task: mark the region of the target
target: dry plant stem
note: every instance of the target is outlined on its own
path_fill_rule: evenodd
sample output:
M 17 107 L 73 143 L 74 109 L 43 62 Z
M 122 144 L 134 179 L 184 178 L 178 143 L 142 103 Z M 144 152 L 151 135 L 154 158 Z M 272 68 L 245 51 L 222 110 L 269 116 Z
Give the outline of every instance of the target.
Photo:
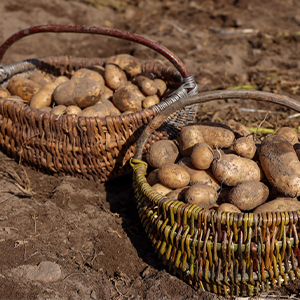
M 187 106 L 199 103 L 203 103 L 215 100 L 234 99 L 244 99 L 253 100 L 272 103 L 282 105 L 289 108 L 293 109 L 298 112 L 300 112 L 300 103 L 293 99 L 287 96 L 264 92 L 259 91 L 245 90 L 224 90 L 218 91 L 207 92 L 199 94 L 182 99 L 170 106 L 161 111 L 147 126 L 141 135 L 138 141 L 136 148 L 135 154 L 135 158 L 141 160 L 144 147 L 147 140 L 150 134 L 156 129 L 160 127 L 170 114 L 186 106 Z

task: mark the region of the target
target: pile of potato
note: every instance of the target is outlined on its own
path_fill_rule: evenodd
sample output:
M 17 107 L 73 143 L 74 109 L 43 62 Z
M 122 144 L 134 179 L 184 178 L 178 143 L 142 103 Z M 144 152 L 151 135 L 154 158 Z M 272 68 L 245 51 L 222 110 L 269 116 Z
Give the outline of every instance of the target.
M 96 66 L 89 68 L 83 68 L 74 72 L 70 78 L 63 76 L 56 77 L 52 75 L 39 72 L 35 72 L 24 76 L 15 76 L 11 79 L 6 87 L 0 89 L 0 96 L 14 101 L 27 103 L 30 107 L 51 113 L 56 115 L 71 114 L 88 117 L 99 117 L 112 116 L 136 112 L 144 108 L 150 107 L 160 102 L 167 90 L 167 86 L 164 80 L 159 78 L 155 78 L 153 74 L 142 72 L 142 63 L 131 55 L 121 54 L 109 58 L 104 66 Z
M 274 134 L 270 134 L 261 140 L 243 125 L 232 120 L 224 124 L 210 122 L 198 123 L 184 126 L 177 141 L 161 140 L 151 145 L 146 155 L 147 162 L 151 166 L 147 181 L 153 190 L 171 199 L 197 205 L 206 209 L 215 209 L 219 211 L 238 212 L 251 212 L 256 213 L 282 211 L 293 211 L 300 210 L 300 203 L 297 198 L 300 194 L 300 145 L 296 131 L 288 127 L 283 127 Z

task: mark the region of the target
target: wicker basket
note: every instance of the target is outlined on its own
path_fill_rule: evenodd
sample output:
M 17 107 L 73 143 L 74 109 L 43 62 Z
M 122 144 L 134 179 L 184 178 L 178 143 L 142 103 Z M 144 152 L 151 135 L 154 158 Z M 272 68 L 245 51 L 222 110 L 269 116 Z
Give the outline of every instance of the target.
M 180 101 L 163 111 L 150 122 L 138 141 L 135 156 L 131 161 L 133 169 L 133 179 L 134 191 L 137 201 L 138 214 L 155 250 L 169 269 L 186 281 L 205 290 L 230 297 L 236 295 L 251 296 L 263 291 L 268 291 L 300 276 L 300 252 L 299 245 L 300 223 L 300 211 L 290 212 L 274 212 L 258 214 L 248 213 L 221 213 L 214 210 L 206 210 L 194 205 L 189 205 L 179 201 L 175 201 L 162 196 L 153 190 L 146 180 L 147 164 L 141 159 L 145 142 L 152 131 L 159 127 L 170 113 L 187 105 L 219 99 L 241 98 L 278 103 L 294 109 L 300 112 L 300 103 L 288 97 L 261 92 L 239 90 L 241 91 L 218 91 L 199 94 Z
M 170 51 L 157 43 L 134 34 L 114 29 L 88 26 L 42 25 L 22 30 L 11 37 L 0 47 L 0 62 L 8 48 L 15 42 L 21 38 L 33 34 L 43 32 L 74 32 L 107 35 L 132 41 L 142 44 L 156 51 L 167 58 L 176 67 L 168 67 L 156 62 L 143 62 L 143 71 L 152 73 L 157 77 L 165 80 L 170 88 L 176 90 L 170 97 L 156 105 L 138 112 L 126 115 L 102 118 L 96 117 L 78 117 L 74 115 L 63 115 L 59 117 L 33 109 L 26 105 L 13 102 L 0 97 L 0 141 L 1 149 L 9 155 L 24 164 L 50 174 L 69 175 L 102 181 L 112 179 L 130 172 L 129 159 L 134 156 L 136 142 L 146 124 L 161 110 L 171 105 L 179 99 L 197 93 L 197 86 L 192 76 L 190 76 L 182 62 Z M 68 57 L 50 57 L 31 59 L 11 64 L 0 68 L 0 85 L 5 86 L 14 75 L 21 76 L 29 72 L 44 72 L 55 75 L 70 75 L 80 68 L 98 65 L 104 66 L 107 59 L 93 58 L 79 58 L 67 56 Z M 149 145 L 156 140 L 168 138 L 174 134 L 185 124 L 193 121 L 196 115 L 197 106 L 193 105 L 176 112 L 171 116 L 159 130 L 153 134 L 149 140 Z

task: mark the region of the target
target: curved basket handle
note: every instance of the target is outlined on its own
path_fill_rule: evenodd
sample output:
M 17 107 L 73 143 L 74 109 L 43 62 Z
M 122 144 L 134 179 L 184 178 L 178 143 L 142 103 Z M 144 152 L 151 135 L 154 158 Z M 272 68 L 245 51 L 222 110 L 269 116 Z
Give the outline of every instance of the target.
M 24 29 L 14 34 L 5 41 L 0 47 L 0 62 L 1 64 L 4 55 L 8 48 L 17 41 L 24 37 L 34 34 L 38 33 L 47 32 L 60 32 L 87 33 L 105 35 L 127 40 L 135 42 L 146 46 L 154 50 L 162 55 L 168 59 L 176 68 L 179 71 L 183 78 L 187 78 L 191 77 L 185 66 L 181 60 L 177 57 L 169 50 L 156 42 L 133 33 L 128 32 L 116 29 L 100 27 L 85 25 L 62 25 L 53 24 L 49 25 L 39 25 Z
M 258 101 L 269 102 L 282 105 L 295 110 L 295 111 L 300 112 L 300 102 L 297 101 L 287 96 L 283 95 L 279 95 L 271 93 L 258 91 L 240 90 L 235 91 L 227 90 L 220 91 L 207 92 L 199 94 L 182 99 L 180 99 L 171 106 L 169 106 L 164 109 L 153 119 L 149 123 L 139 138 L 137 144 L 134 158 L 137 159 L 142 160 L 143 149 L 144 149 L 147 140 L 152 132 L 160 127 L 170 114 L 186 106 L 201 103 L 217 100 L 238 98 Z

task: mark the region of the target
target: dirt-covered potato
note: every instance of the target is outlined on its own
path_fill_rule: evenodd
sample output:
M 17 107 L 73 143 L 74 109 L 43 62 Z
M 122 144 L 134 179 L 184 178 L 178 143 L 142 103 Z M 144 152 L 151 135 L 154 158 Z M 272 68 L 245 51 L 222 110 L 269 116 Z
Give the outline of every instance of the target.
M 111 57 L 107 60 L 107 64 L 111 63 L 117 65 L 129 76 L 133 78 L 142 72 L 142 65 L 140 61 L 136 58 L 130 55 L 126 54 L 120 54 Z
M 43 106 L 45 107 L 41 107 L 37 110 L 44 112 L 49 113 L 51 113 L 52 109 L 52 108 L 48 106 Z
M 174 163 L 178 157 L 179 153 L 178 149 L 176 145 L 173 141 L 169 140 L 159 140 L 151 145 L 148 150 L 146 155 L 146 159 L 149 165 L 155 168 L 159 168 L 163 166 L 165 164 Z
M 173 190 L 169 188 L 160 183 L 157 183 L 152 186 L 152 190 L 164 196 L 168 195 L 168 194 Z
M 10 98 L 11 97 L 11 93 L 5 88 L 0 88 L 0 97 L 6 98 Z
M 71 79 L 78 78 L 86 78 L 94 80 L 103 84 L 105 84 L 104 78 L 97 72 L 86 68 L 83 68 L 79 69 L 75 72 L 74 73 L 71 77 Z
M 213 205 L 215 205 L 218 197 L 217 191 L 212 187 L 208 185 L 204 184 L 198 184 L 200 183 L 192 185 L 190 188 L 189 187 L 185 193 L 185 202 L 189 204 L 192 204 L 197 205 L 204 208 L 207 208 Z
M 145 97 L 140 91 L 137 86 L 133 84 L 128 82 L 128 83 L 121 86 L 116 90 L 112 98 L 112 101 L 115 106 L 122 112 L 127 111 L 131 111 L 136 112 L 142 109 L 142 102 L 145 98 Z
M 116 90 L 125 83 L 127 82 L 127 78 L 125 72 L 118 66 L 114 64 L 109 63 L 107 64 L 106 64 L 104 76 L 105 82 L 108 87 L 113 90 Z
M 155 78 L 154 81 L 157 87 L 157 95 L 160 97 L 162 97 L 166 91 L 167 89 L 167 85 L 164 80 L 163 80 L 159 78 Z
M 41 87 L 41 89 L 34 95 L 33 96 L 30 101 L 29 104 L 30 107 L 38 109 L 44 106 L 50 106 L 52 103 L 52 96 L 57 86 L 57 84 L 53 82 L 50 82 Z
M 292 145 L 293 145 L 299 142 L 297 133 L 293 128 L 289 127 L 281 127 L 275 134 L 277 135 L 281 135 L 285 136 Z
M 66 76 L 65 76 L 61 75 L 63 76 L 59 76 L 53 81 L 58 85 L 64 82 L 69 81 L 69 78 Z
M 185 200 L 185 195 L 186 191 L 190 188 L 188 187 L 184 187 L 179 189 L 174 190 L 168 194 L 167 193 L 167 197 L 171 199 L 172 200 L 176 201 L 180 201 L 184 202 Z
M 262 142 L 260 147 L 259 156 L 260 162 L 263 170 L 268 180 L 273 187 L 279 192 L 289 197 L 296 197 L 300 196 L 300 163 L 297 156 L 292 144 L 288 140 L 286 137 L 278 134 L 267 136 Z
M 154 81 L 154 80 L 151 79 L 147 77 L 142 74 L 136 76 L 134 82 L 140 89 L 145 96 L 148 96 L 155 95 L 158 91 L 157 87 Z
M 50 112 L 52 114 L 54 114 L 59 116 L 65 114 L 66 110 L 66 106 L 64 105 L 58 105 L 54 107 Z
M 53 80 L 55 78 L 48 74 L 44 74 L 40 72 L 36 72 L 29 74 L 28 79 L 32 80 L 41 85 L 42 86 L 46 85 L 46 84 L 54 82 L 53 81 Z
M 232 147 L 235 153 L 240 156 L 251 159 L 255 156 L 257 149 L 254 139 L 252 135 L 248 135 L 248 136 L 241 137 L 235 140 L 233 143 Z
M 152 106 L 158 104 L 160 101 L 159 97 L 156 95 L 150 95 L 152 96 L 147 96 L 142 102 L 142 106 L 143 108 L 147 108 Z
M 241 210 L 236 207 L 235 205 L 228 203 L 222 203 L 217 209 L 218 212 L 226 212 L 237 213 L 241 213 Z
M 98 102 L 97 104 L 84 108 L 78 115 L 78 116 L 87 117 L 98 117 L 102 118 L 110 115 L 110 113 L 111 113 L 109 108 L 106 104 L 102 102 Z
M 221 155 L 217 158 L 215 158 L 212 164 L 212 170 L 215 177 L 219 182 L 225 184 L 229 186 L 236 186 L 238 183 L 246 181 L 260 181 L 261 177 L 261 170 L 256 162 L 252 160 L 246 158 L 240 157 L 234 154 L 228 154 L 226 155 Z
M 295 211 L 299 211 L 300 209 L 300 202 L 297 200 L 292 198 L 286 197 L 281 197 L 265 203 L 258 207 L 254 209 L 253 213 L 275 212 L 282 212 Z
M 67 106 L 72 105 L 76 105 L 80 107 L 80 108 L 84 108 L 93 105 L 99 101 L 104 92 L 104 84 L 88 78 L 75 78 L 68 81 L 62 83 L 58 85 L 53 94 L 53 101 L 58 105 L 63 105 Z
M 161 183 L 167 187 L 171 188 L 172 189 L 176 189 L 184 187 L 188 185 L 190 180 L 190 176 L 186 170 L 182 167 L 176 164 L 170 163 L 169 164 L 165 164 L 159 169 L 158 174 L 158 178 Z
M 104 90 L 103 97 L 108 100 L 111 100 L 113 96 L 114 92 L 109 88 L 106 86 L 105 85 Z
M 205 143 L 198 143 L 194 145 L 194 146 L 191 153 L 191 161 L 195 168 L 200 170 L 204 170 L 209 169 L 213 160 L 213 151 L 211 147 Z
M 9 82 L 7 88 L 11 94 L 12 95 L 16 95 L 21 97 L 24 101 L 29 102 L 34 94 L 35 94 L 39 91 L 42 86 L 39 84 L 29 79 L 20 77 L 18 76 L 14 76 Z
M 159 169 L 155 169 L 149 173 L 147 177 L 147 181 L 150 186 L 152 186 L 157 183 L 159 183 L 158 174 Z
M 225 124 L 230 127 L 230 128 L 234 133 L 236 137 L 237 138 L 241 137 L 245 137 L 251 134 L 251 132 L 247 127 L 240 123 L 233 120 L 230 120 L 225 123 Z
M 23 100 L 20 96 L 14 95 L 8 98 L 7 99 L 7 100 L 11 100 L 19 103 L 24 103 L 28 104 L 27 101 Z
M 231 203 L 241 210 L 249 211 L 264 203 L 267 199 L 269 195 L 269 189 L 264 183 L 256 181 L 245 181 L 238 184 L 232 188 L 228 196 L 230 204 Z
M 71 105 L 67 107 L 66 108 L 65 114 L 68 115 L 72 114 L 76 115 L 80 114 L 81 110 L 77 105 Z
M 112 116 L 116 116 L 121 115 L 121 113 L 119 109 L 115 107 L 113 103 L 110 101 L 102 97 L 102 100 L 101 100 L 104 105 L 106 105 L 106 106 L 110 113 L 108 114 Z

